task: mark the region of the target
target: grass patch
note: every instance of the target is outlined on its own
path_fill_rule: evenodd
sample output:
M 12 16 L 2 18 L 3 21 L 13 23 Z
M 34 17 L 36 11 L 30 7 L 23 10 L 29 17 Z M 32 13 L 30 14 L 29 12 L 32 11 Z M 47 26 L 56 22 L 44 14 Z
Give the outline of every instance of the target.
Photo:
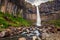
M 47 23 L 52 24 L 56 26 L 56 27 L 60 27 L 60 19 L 56 20 L 52 20 Z
M 12 15 L 8 13 L 6 13 L 0 12 L 0 28 L 8 28 L 10 26 L 16 27 L 20 27 L 22 25 L 26 27 L 27 25 L 27 27 L 31 25 L 32 24 L 31 21 L 26 20 L 21 17 L 15 17 Z

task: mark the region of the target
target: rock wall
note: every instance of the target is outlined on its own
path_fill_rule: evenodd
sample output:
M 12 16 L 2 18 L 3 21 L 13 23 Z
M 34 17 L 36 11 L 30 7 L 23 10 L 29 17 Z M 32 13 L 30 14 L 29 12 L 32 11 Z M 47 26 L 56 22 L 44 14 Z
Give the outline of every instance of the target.
M 5 12 L 3 13 L 7 12 L 11 14 L 15 15 L 19 14 L 17 13 L 20 12 L 22 8 L 24 10 L 25 9 L 24 2 L 25 1 L 19 0 L 0 0 L 0 11 Z
M 40 12 L 41 16 L 41 20 L 43 21 L 54 20 L 59 19 L 60 15 L 60 14 L 59 10 L 60 12 L 59 8 L 60 10 L 59 6 L 60 8 L 60 4 L 59 0 L 55 0 L 51 2 L 42 3 L 39 7 Z M 26 19 L 35 20 L 36 22 L 36 7 L 34 6 L 31 7 L 30 5 L 29 8 L 27 4 L 27 11 L 29 12 L 26 13 L 28 18 Z
M 1 4 L 0 9 L 2 12 L 7 12 L 16 16 L 19 12 L 20 14 L 18 15 L 20 15 L 24 18 L 30 20 L 35 20 L 36 22 L 36 7 L 31 5 L 31 4 L 28 3 L 22 0 L 0 0 L 0 6 Z M 59 0 L 55 0 L 51 2 L 41 3 L 43 4 L 39 5 L 39 8 L 41 16 L 42 21 L 45 20 L 55 19 L 59 18 L 58 15 L 59 14 L 60 17 L 60 12 L 57 14 L 56 11 L 60 11 L 60 2 Z M 22 10 L 22 11 L 21 12 L 21 10 Z

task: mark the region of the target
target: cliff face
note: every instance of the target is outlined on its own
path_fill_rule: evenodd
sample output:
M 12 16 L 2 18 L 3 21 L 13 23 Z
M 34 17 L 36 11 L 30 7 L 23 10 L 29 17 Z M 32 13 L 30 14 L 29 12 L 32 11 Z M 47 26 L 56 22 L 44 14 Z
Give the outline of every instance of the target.
M 18 13 L 21 9 L 25 9 L 25 5 L 24 7 L 25 3 L 24 5 L 25 2 L 22 0 L 0 0 L 0 10 L 3 12 L 5 12 L 12 13 L 13 15 L 17 15 L 15 14 Z
M 53 2 L 48 2 L 41 5 L 41 10 L 42 12 L 53 12 L 53 11 L 59 11 L 60 10 L 60 1 L 53 1 Z M 43 9 L 44 9 L 44 10 Z M 42 10 L 43 10 L 43 11 Z
M 55 7 L 54 5 L 55 9 L 56 10 L 58 10 L 56 11 L 60 10 L 60 0 L 55 0 Z
M 5 9 L 5 11 L 11 10 L 9 11 L 10 13 L 12 9 L 12 13 L 14 11 L 15 12 L 19 9 L 26 9 L 24 8 L 28 9 L 31 8 L 33 12 L 34 11 L 36 10 L 34 10 L 32 5 L 28 3 L 24 3 L 26 2 L 23 0 L 0 0 L 0 4 L 1 8 L 0 6 L 1 10 Z M 39 6 L 40 10 L 40 12 L 50 12 L 60 10 L 60 1 L 58 0 L 53 0 L 55 1 L 43 3 Z M 2 6 L 1 7 L 1 5 L 2 5 Z M 4 6 L 4 7 L 3 8 L 3 6 Z
M 60 9 L 60 1 L 59 0 L 55 0 L 51 2 L 42 3 L 39 7 L 40 12 L 42 20 L 50 20 L 53 19 L 51 20 L 56 19 L 60 19 L 58 17 L 60 17 L 60 12 L 59 13 Z M 28 7 L 27 12 L 28 10 L 27 14 L 30 16 L 26 16 L 29 17 L 29 19 L 33 19 L 36 20 L 36 10 L 35 6 L 31 6 L 33 7 Z M 29 13 L 30 14 L 28 14 L 28 13 Z M 31 17 L 31 15 L 32 15 L 32 16 Z M 33 15 L 34 15 L 34 16 L 33 17 Z M 59 16 L 58 16 L 58 15 L 59 15 Z
M 23 0 L 0 0 L 0 10 L 3 12 L 7 12 L 11 14 L 16 15 L 19 13 L 22 13 L 20 14 L 24 17 L 22 18 L 30 19 L 34 19 L 35 21 L 36 17 L 36 7 L 31 5 L 32 4 L 27 3 Z M 60 0 L 55 0 L 51 2 L 42 3 L 39 7 L 39 8 L 41 15 L 45 15 L 49 16 L 47 15 L 50 14 L 57 12 L 55 11 L 60 11 Z M 42 16 L 42 17 L 43 17 L 44 16 Z

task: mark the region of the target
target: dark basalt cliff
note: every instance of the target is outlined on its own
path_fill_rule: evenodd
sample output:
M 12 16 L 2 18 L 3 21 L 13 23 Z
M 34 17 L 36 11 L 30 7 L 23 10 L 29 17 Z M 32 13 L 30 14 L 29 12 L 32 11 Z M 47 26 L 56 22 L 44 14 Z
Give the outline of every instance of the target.
M 36 7 L 31 5 L 31 4 L 28 3 L 23 0 L 0 0 L 0 10 L 3 12 L 7 12 L 16 16 L 17 15 L 20 13 L 23 17 L 23 18 L 27 18 L 28 19 L 29 18 L 30 20 L 31 16 L 34 16 L 33 19 L 37 17 L 35 17 L 36 15 L 35 16 L 36 12 Z M 53 13 L 58 13 L 55 11 L 60 11 L 60 0 L 55 0 L 51 2 L 41 3 L 43 4 L 39 5 L 39 9 L 41 14 L 45 14 L 45 15 Z M 29 16 L 30 14 L 30 18 Z

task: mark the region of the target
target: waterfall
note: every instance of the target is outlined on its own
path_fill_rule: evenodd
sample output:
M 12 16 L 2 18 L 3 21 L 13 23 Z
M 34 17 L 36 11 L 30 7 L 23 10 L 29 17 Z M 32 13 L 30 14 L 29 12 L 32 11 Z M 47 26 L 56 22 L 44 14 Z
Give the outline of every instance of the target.
M 41 26 L 41 20 L 39 10 L 38 6 L 42 3 L 44 3 L 48 1 L 54 1 L 52 0 L 24 0 L 27 2 L 31 4 L 36 6 L 37 10 L 37 20 L 36 24 L 37 26 Z
M 37 10 L 37 21 L 36 25 L 39 26 L 41 26 L 41 20 L 39 10 L 38 6 L 36 6 Z

